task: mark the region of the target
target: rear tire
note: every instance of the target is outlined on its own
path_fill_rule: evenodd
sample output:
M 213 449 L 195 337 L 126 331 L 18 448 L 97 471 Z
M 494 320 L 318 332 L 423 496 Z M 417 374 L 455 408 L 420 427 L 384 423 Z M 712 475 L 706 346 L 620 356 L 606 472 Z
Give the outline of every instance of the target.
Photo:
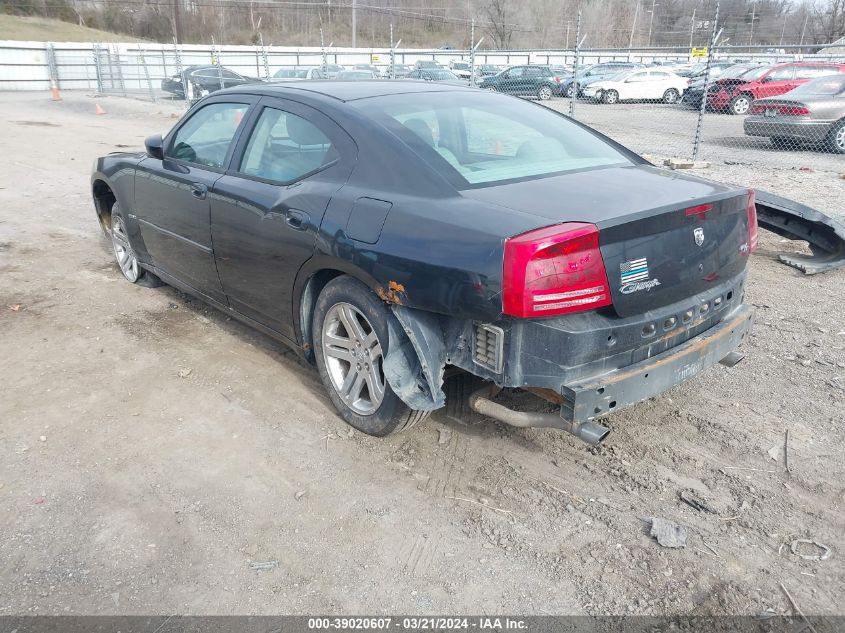
M 670 88 L 664 92 L 662 99 L 663 103 L 668 104 L 674 104 L 678 102 L 680 97 L 680 93 L 675 88 Z
M 366 434 L 381 437 L 410 428 L 427 418 L 431 412 L 411 410 L 392 390 L 384 377 L 383 362 L 388 350 L 388 320 L 394 318 L 389 309 L 370 289 L 354 278 L 344 275 L 329 282 L 318 297 L 313 317 L 313 343 L 318 372 L 332 402 L 342 418 L 351 426 Z
M 603 103 L 608 104 L 615 104 L 619 102 L 619 93 L 615 90 L 606 90 L 603 94 L 602 99 Z
M 845 118 L 833 126 L 827 137 L 827 143 L 828 147 L 832 152 L 840 154 L 845 154 Z
M 728 113 L 735 115 L 742 115 L 747 114 L 750 109 L 752 100 L 753 100 L 748 94 L 740 94 L 731 100 L 728 107 Z

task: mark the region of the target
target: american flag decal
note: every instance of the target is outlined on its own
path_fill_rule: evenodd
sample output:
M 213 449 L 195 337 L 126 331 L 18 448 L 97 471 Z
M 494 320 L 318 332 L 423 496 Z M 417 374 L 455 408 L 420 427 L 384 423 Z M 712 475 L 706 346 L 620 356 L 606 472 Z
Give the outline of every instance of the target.
M 620 266 L 622 283 L 634 282 L 648 279 L 649 275 L 647 258 L 640 258 L 621 263 Z

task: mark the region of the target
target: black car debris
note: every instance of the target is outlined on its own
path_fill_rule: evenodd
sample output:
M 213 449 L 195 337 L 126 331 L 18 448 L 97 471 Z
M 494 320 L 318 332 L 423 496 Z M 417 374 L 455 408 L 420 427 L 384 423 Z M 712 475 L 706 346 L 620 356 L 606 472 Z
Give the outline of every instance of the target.
M 444 375 L 456 372 L 485 380 L 469 399 L 472 409 L 512 425 L 560 428 L 596 444 L 610 432 L 598 419 L 690 379 L 718 362 L 733 366 L 742 356 L 736 349 L 752 327 L 752 308 L 743 302 L 747 264 L 756 244 L 757 224 L 753 192 L 662 169 L 589 128 L 538 104 L 505 95 L 434 83 L 338 81 L 245 86 L 216 93 L 197 102 L 166 136 L 149 136 L 144 153 L 113 153 L 97 160 L 91 185 L 98 216 L 126 280 L 148 286 L 164 281 L 277 338 L 314 363 L 334 405 L 349 425 L 377 437 L 411 426 L 445 404 Z M 526 390 L 560 406 L 556 413 L 518 412 L 494 400 L 501 389 Z

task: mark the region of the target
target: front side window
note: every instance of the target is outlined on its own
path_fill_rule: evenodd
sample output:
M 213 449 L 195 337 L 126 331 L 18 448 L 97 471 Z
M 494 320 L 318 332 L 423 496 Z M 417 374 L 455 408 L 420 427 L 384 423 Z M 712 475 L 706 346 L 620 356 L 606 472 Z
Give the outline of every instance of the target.
M 355 105 L 400 138 L 427 164 L 460 188 L 500 183 L 504 181 L 543 177 L 581 169 L 634 164 L 630 158 L 596 135 L 548 109 L 519 100 L 506 99 L 484 92 L 467 91 L 454 93 L 431 93 L 416 95 L 411 103 L 401 94 L 361 100 Z
M 297 115 L 274 108 L 266 107 L 262 112 L 253 130 L 239 168 L 239 172 L 251 176 L 283 183 L 295 181 L 315 171 L 337 159 L 338 155 L 330 140 L 316 125 Z
M 203 107 L 191 116 L 177 131 L 166 153 L 167 157 L 209 167 L 223 168 L 231 143 L 249 105 L 241 103 L 214 103 Z
M 768 75 L 767 80 L 770 81 L 784 81 L 792 79 L 795 71 L 794 67 L 784 67 L 786 68 L 775 69 Z

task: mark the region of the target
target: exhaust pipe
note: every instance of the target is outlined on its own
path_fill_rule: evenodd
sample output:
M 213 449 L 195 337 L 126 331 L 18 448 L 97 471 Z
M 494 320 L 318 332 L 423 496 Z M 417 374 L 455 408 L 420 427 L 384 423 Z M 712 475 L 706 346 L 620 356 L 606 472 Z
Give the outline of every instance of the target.
M 596 445 L 602 442 L 610 432 L 610 429 L 600 424 L 590 421 L 579 423 L 565 420 L 558 414 L 516 411 L 490 400 L 502 389 L 494 386 L 485 386 L 470 395 L 469 404 L 471 409 L 480 414 L 518 428 L 555 428 L 568 432 L 589 444 Z

